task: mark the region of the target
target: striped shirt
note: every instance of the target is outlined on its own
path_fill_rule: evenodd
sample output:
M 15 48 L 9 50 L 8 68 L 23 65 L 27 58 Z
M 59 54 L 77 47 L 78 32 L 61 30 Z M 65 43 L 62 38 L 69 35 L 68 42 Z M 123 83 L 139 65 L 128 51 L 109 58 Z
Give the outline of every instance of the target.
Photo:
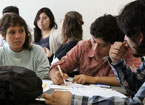
M 113 65 L 109 59 L 109 62 L 112 68 L 115 75 L 123 88 L 125 88 L 127 93 L 130 97 L 131 98 L 127 98 L 115 97 L 117 96 L 107 98 L 105 97 L 98 96 L 94 96 L 90 98 L 88 97 L 72 95 L 71 105 L 143 105 L 143 103 L 145 96 L 145 82 L 144 84 L 145 78 L 145 61 L 135 70 L 137 71 L 132 72 L 130 67 L 127 65 L 126 64 L 124 60 L 122 60 L 119 62 Z

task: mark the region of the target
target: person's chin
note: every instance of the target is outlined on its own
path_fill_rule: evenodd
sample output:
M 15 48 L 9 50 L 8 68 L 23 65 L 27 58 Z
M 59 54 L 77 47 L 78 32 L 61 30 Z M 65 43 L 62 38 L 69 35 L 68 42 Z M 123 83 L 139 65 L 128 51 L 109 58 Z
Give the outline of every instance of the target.
M 15 46 L 16 49 L 22 49 L 22 46 Z

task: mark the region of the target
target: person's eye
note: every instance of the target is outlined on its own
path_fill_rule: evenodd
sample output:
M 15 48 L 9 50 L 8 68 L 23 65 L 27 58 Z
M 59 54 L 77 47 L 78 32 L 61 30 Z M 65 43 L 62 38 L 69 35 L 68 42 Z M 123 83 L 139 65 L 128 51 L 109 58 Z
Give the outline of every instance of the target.
M 21 29 L 20 28 L 19 33 L 23 33 L 24 31 L 25 30 Z
M 15 34 L 15 31 L 9 31 L 8 34 L 13 35 Z
M 102 47 L 106 47 L 106 45 L 102 44 L 99 45 Z
M 49 18 L 46 17 L 42 17 L 42 20 L 47 20 Z

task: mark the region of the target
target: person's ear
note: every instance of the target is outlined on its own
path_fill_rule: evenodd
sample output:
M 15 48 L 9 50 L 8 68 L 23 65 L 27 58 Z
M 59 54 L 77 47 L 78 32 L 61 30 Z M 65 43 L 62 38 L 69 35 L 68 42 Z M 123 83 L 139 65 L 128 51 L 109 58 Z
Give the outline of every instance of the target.
M 0 31 L 0 33 L 2 36 L 3 40 L 6 40 L 6 37 L 2 31 Z
M 144 38 L 143 33 L 140 33 L 139 36 L 139 41 L 138 39 L 139 43 L 143 43 L 142 42 Z

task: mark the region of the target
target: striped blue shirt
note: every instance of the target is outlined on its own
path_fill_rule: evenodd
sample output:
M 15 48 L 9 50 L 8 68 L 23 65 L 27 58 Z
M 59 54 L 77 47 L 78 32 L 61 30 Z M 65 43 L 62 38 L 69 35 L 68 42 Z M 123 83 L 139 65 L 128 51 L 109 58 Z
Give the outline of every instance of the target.
M 107 98 L 105 97 L 98 96 L 88 97 L 72 95 L 71 105 L 143 105 L 143 102 L 145 98 L 145 82 L 144 84 L 145 78 L 145 61 L 142 63 L 136 71 L 132 72 L 130 67 L 127 65 L 126 64 L 124 60 L 121 60 L 115 64 L 111 63 L 111 60 L 109 60 L 109 62 L 112 68 L 115 75 L 120 83 L 122 87 L 123 88 L 125 89 L 127 93 L 130 98 L 124 98 L 118 97 L 116 96 Z

